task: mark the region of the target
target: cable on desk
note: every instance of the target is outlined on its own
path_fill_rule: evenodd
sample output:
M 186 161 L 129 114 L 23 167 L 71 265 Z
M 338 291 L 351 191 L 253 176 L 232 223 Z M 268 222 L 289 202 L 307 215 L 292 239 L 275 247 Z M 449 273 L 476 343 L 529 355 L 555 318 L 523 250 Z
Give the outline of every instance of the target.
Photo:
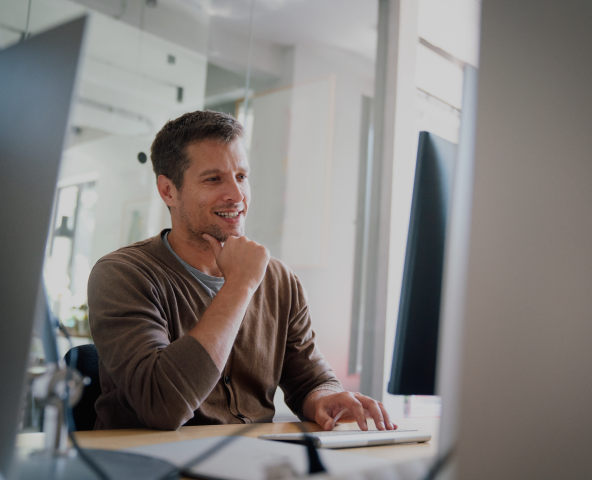
M 70 366 L 67 367 L 65 382 L 65 394 L 62 400 L 67 423 L 68 436 L 74 448 L 79 456 L 96 475 L 102 480 L 111 480 L 107 474 L 84 450 L 77 441 L 74 434 L 74 428 L 75 424 L 73 416 L 73 411 L 69 400 L 70 396 L 69 383 L 71 379 L 72 369 L 76 369 L 78 353 L 74 348 L 71 338 L 65 327 L 61 323 L 52 317 L 51 322 L 56 322 L 60 331 L 63 333 L 69 343 L 70 349 Z M 53 314 L 49 313 L 50 317 Z
M 204 452 L 198 455 L 184 464 L 180 468 L 174 470 L 174 472 L 189 473 L 188 470 L 203 462 L 222 449 L 257 426 L 257 424 L 248 424 L 231 436 L 227 436 Z M 309 463 L 309 474 L 320 473 L 327 472 L 318 454 L 318 450 L 314 444 L 312 437 L 308 434 L 308 430 L 304 424 L 296 423 L 297 427 L 302 431 L 307 451 Z M 173 471 L 172 471 L 158 480 L 165 480 Z
M 110 480 L 110 478 L 93 459 L 89 457 L 79 444 L 74 435 L 74 425 L 75 425 L 72 408 L 69 401 L 70 393 L 69 386 L 69 382 L 71 378 L 71 368 L 76 368 L 78 352 L 73 349 L 73 343 L 69 334 L 62 324 L 58 321 L 58 328 L 64 335 L 69 343 L 71 353 L 70 354 L 70 365 L 67 370 L 65 382 L 65 394 L 63 400 L 69 439 L 80 458 L 87 464 L 92 471 L 94 471 L 101 480 Z
M 320 458 L 318 452 L 318 450 L 311 436 L 308 434 L 309 430 L 304 423 L 298 423 L 297 427 L 301 430 L 307 450 L 309 465 L 309 474 L 320 473 L 326 473 L 327 471 Z

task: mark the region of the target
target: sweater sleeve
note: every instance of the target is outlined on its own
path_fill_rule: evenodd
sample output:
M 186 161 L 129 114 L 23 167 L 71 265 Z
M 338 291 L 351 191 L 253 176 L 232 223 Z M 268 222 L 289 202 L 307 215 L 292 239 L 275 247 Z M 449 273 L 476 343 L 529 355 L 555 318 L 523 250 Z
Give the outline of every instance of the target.
M 311 319 L 308 307 L 308 302 L 305 291 L 296 276 L 292 274 L 292 301 L 286 349 L 280 385 L 285 395 L 285 401 L 289 408 L 303 420 L 303 403 L 314 390 L 331 390 L 337 392 L 344 390 L 315 343 L 316 335 L 312 329 Z
M 89 315 L 92 335 L 102 364 L 115 385 L 119 402 L 135 413 L 140 423 L 151 429 L 175 430 L 193 417 L 194 412 L 207 397 L 220 378 L 220 372 L 203 346 L 194 338 L 186 335 L 172 341 L 166 316 L 165 299 L 155 280 L 135 266 L 115 260 L 102 260 L 95 265 L 89 279 L 88 293 Z

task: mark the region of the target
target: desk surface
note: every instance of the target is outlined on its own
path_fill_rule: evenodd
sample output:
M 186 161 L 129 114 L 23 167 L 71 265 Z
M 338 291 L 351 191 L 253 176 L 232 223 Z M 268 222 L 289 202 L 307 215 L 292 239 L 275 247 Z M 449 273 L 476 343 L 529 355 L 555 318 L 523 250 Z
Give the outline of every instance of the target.
M 113 450 L 145 445 L 171 442 L 216 436 L 233 435 L 245 425 L 207 425 L 183 427 L 175 431 L 160 431 L 143 429 L 91 431 L 78 432 L 76 436 L 82 447 Z M 425 419 L 400 419 L 396 421 L 400 429 L 421 429 L 432 433 L 432 439 L 429 443 L 421 444 L 410 444 L 341 449 L 351 453 L 377 457 L 399 462 L 427 458 L 436 455 L 439 418 L 427 418 Z M 244 436 L 257 437 L 262 434 L 279 433 L 291 433 L 300 431 L 296 423 L 271 423 L 267 424 L 258 424 Z M 43 448 L 43 433 L 19 434 L 17 441 L 18 446 L 25 449 Z M 357 424 L 341 424 L 336 427 L 337 430 L 358 430 Z M 306 426 L 312 431 L 321 431 L 320 427 L 316 423 L 306 422 Z M 369 419 L 369 428 L 375 427 Z

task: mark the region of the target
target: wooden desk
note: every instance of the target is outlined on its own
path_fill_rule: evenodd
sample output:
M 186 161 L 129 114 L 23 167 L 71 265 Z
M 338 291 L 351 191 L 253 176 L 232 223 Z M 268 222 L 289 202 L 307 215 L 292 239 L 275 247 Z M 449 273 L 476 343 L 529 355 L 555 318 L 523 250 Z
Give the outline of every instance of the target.
M 113 450 L 146 445 L 171 442 L 216 436 L 233 435 L 245 425 L 215 425 L 213 426 L 200 426 L 182 427 L 176 431 L 160 431 L 144 429 L 130 430 L 111 430 L 78 432 L 76 436 L 82 447 Z M 351 453 L 388 459 L 396 463 L 419 459 L 432 457 L 437 454 L 437 438 L 439 423 L 439 418 L 430 418 L 426 419 L 400 419 L 395 422 L 402 429 L 417 429 L 426 430 L 432 433 L 432 439 L 429 443 L 396 445 L 341 449 Z M 278 433 L 291 433 L 300 431 L 296 423 L 272 423 L 255 425 L 245 436 L 256 437 L 263 434 Z M 18 446 L 25 449 L 43 448 L 43 433 L 19 434 L 17 441 Z M 336 427 L 337 430 L 358 430 L 357 424 L 341 424 Z M 321 431 L 320 427 L 316 423 L 306 422 L 306 426 L 312 431 Z M 374 428 L 371 419 L 368 427 Z

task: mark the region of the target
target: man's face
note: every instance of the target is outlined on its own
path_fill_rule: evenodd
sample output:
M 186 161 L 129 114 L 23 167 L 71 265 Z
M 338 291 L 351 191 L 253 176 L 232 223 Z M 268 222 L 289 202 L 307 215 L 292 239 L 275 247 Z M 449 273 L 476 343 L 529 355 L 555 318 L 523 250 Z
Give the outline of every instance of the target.
M 244 236 L 244 228 L 247 211 L 250 200 L 250 189 L 248 177 L 249 168 L 245 151 L 239 138 L 228 144 L 223 144 L 210 140 L 206 140 L 191 144 L 187 148 L 187 153 L 190 163 L 184 174 L 182 187 L 177 193 L 177 219 L 194 240 L 200 243 L 204 242 L 202 234 L 207 233 L 223 243 L 230 236 Z

